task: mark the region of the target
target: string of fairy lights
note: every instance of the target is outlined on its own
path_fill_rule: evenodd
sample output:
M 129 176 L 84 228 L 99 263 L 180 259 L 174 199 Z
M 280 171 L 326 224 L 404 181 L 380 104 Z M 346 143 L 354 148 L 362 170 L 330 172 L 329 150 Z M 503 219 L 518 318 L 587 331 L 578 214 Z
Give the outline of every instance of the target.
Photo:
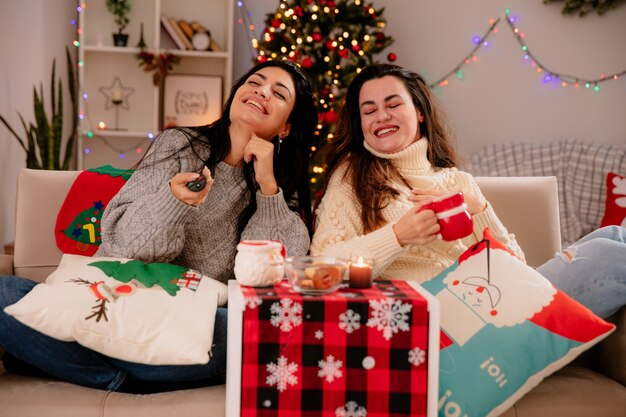
M 430 88 L 447 87 L 453 77 L 460 81 L 464 80 L 464 67 L 478 61 L 478 52 L 489 45 L 489 37 L 493 34 L 498 32 L 498 26 L 504 21 L 513 33 L 518 44 L 524 61 L 529 62 L 531 66 L 537 73 L 542 74 L 541 81 L 546 84 L 551 83 L 558 83 L 563 87 L 582 87 L 596 92 L 600 92 L 600 84 L 613 80 L 617 80 L 626 74 L 626 69 L 612 73 L 601 73 L 597 78 L 588 78 L 555 71 L 542 63 L 531 51 L 524 39 L 526 34 L 516 25 L 517 18 L 511 14 L 510 9 L 505 9 L 503 17 L 489 20 L 489 27 L 482 36 L 476 36 L 471 39 L 475 47 L 466 55 L 448 72 L 430 84 Z M 154 132 L 147 132 L 145 137 L 139 139 L 130 145 L 122 147 L 115 146 L 106 136 L 99 133 L 89 115 L 88 92 L 83 92 L 79 95 L 83 100 L 83 110 L 79 112 L 78 118 L 82 121 L 86 120 L 89 127 L 86 133 L 87 138 L 98 138 L 107 147 L 118 154 L 122 160 L 127 154 L 132 151 L 139 153 L 143 151 L 140 145 L 147 139 L 153 141 L 156 136 Z M 252 59 L 256 59 L 257 53 L 253 45 L 259 41 L 255 33 L 255 26 L 252 22 L 252 15 L 246 6 L 245 0 L 237 0 L 235 4 L 238 11 L 237 23 L 245 27 L 245 32 L 250 50 Z M 71 19 L 71 25 L 76 27 L 76 33 L 80 35 L 81 30 L 76 19 Z M 84 10 L 86 4 L 82 3 L 75 8 L 79 14 Z M 84 147 L 83 152 L 88 155 L 94 150 L 89 147 Z M 82 47 L 77 39 L 73 44 L 78 48 Z M 79 69 L 85 65 L 83 61 L 78 61 Z
M 579 76 L 570 75 L 556 71 L 547 67 L 532 53 L 524 40 L 526 34 L 515 25 L 517 18 L 511 14 L 510 9 L 505 9 L 503 18 L 491 19 L 489 21 L 490 26 L 482 37 L 474 37 L 472 40 L 475 45 L 473 49 L 450 71 L 429 86 L 432 88 L 441 87 L 445 87 L 449 85 L 449 80 L 453 75 L 459 80 L 464 79 L 463 67 L 477 61 L 478 59 L 476 54 L 480 49 L 489 45 L 489 41 L 487 40 L 492 33 L 497 33 L 499 24 L 503 21 L 507 23 L 516 40 L 519 45 L 524 61 L 530 62 L 531 66 L 538 73 L 543 74 L 541 80 L 544 84 L 553 83 L 558 83 L 563 87 L 567 87 L 572 86 L 576 88 L 583 86 L 596 92 L 600 91 L 600 83 L 612 80 L 618 80 L 621 76 L 626 75 L 626 69 L 621 71 L 610 74 L 602 73 L 598 78 L 592 79 Z

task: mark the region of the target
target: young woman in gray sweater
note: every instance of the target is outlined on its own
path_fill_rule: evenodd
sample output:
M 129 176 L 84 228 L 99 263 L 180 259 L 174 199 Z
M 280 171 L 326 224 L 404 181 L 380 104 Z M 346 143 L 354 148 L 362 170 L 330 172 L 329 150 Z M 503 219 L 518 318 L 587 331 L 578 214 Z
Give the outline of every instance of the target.
M 172 263 L 193 269 L 223 282 L 233 278 L 233 267 L 237 244 L 242 239 L 269 239 L 282 241 L 288 255 L 306 255 L 310 242 L 311 218 L 308 179 L 308 163 L 310 144 L 317 120 L 312 90 L 307 76 L 294 64 L 288 61 L 266 61 L 253 68 L 235 84 L 225 105 L 222 117 L 210 125 L 166 130 L 154 142 L 126 184 L 108 205 L 102 219 L 102 243 L 96 255 L 131 258 L 151 262 Z M 226 364 L 226 309 L 218 308 L 215 321 L 211 359 L 207 364 L 159 366 L 130 363 L 96 353 L 74 342 L 63 342 L 38 333 L 4 313 L 3 308 L 15 303 L 31 290 L 37 283 L 18 277 L 3 277 L 0 281 L 0 344 L 6 351 L 3 361 L 7 369 L 35 370 L 77 384 L 95 388 L 126 392 L 156 392 L 211 384 L 223 378 Z M 199 174 L 205 178 L 206 186 L 196 188 L 187 184 L 199 180 Z

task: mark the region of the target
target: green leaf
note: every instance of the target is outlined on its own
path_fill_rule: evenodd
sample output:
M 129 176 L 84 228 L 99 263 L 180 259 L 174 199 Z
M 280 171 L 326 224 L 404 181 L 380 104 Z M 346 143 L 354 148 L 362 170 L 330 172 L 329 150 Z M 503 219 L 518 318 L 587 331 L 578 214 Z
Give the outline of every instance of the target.
M 52 72 L 50 84 L 51 94 L 51 110 L 53 114 L 56 112 L 55 104 L 56 98 L 55 86 L 56 76 L 56 61 L 57 60 L 53 59 L 52 68 Z M 59 88 L 60 92 L 61 88 Z
M 127 181 L 134 172 L 133 170 L 116 168 L 110 165 L 104 165 L 92 169 L 88 169 L 89 172 L 93 172 L 106 175 L 110 175 L 112 177 L 121 177 Z
M 70 94 L 70 98 L 72 106 L 72 122 L 71 131 L 66 142 L 65 152 L 62 167 L 63 171 L 69 169 L 69 165 L 72 157 L 78 129 L 78 116 L 77 93 L 77 88 L 73 61 L 68 47 L 66 47 L 66 61 L 68 77 L 68 87 Z
M 18 141 L 23 149 L 27 152 L 28 152 L 28 148 L 26 147 L 26 143 L 22 140 L 12 127 L 4 117 L 0 115 L 0 120 L 5 126 L 13 135 Z M 21 119 L 21 114 L 20 117 Z
M 33 96 L 35 119 L 36 123 L 35 127 L 36 135 L 36 145 L 40 155 L 42 166 L 47 167 L 48 165 L 48 139 L 50 135 L 50 129 L 46 113 L 45 112 L 44 103 L 43 88 L 40 83 L 40 91 L 38 95 L 36 88 L 34 91 L 34 98 Z
M 52 123 L 52 132 L 50 140 L 51 148 L 51 160 L 50 169 L 61 169 L 60 159 L 60 150 L 62 141 L 63 119 L 63 101 L 62 84 L 59 79 L 58 92 L 59 90 L 57 106 L 58 112 L 53 112 Z

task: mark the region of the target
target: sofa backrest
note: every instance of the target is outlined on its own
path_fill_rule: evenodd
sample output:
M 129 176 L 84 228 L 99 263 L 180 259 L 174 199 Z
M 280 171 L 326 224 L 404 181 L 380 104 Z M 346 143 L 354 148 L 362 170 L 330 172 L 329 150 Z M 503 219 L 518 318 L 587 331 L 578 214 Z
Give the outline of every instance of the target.
M 515 235 L 518 243 L 524 252 L 527 264 L 533 267 L 537 267 L 553 257 L 561 248 L 561 243 L 557 178 L 553 177 L 476 177 L 477 182 L 486 199 L 490 202 L 498 216 L 509 232 Z
M 14 266 L 16 275 L 43 281 L 58 265 L 63 254 L 56 245 L 55 228 L 58 213 L 73 183 L 80 171 L 56 171 L 24 169 L 18 174 Z M 517 177 L 513 178 L 501 177 L 476 177 L 477 181 L 486 198 L 490 201 L 496 212 L 510 232 L 514 234 L 525 253 L 528 264 L 535 267 L 550 259 L 560 248 L 559 220 L 556 177 Z
M 40 281 L 44 280 L 59 264 L 62 254 L 56 244 L 54 231 L 58 213 L 70 188 L 80 171 L 60 171 L 24 169 L 18 175 L 17 185 L 16 220 L 14 259 L 14 270 L 16 275 Z
M 469 163 L 461 168 L 476 176 L 556 176 L 558 180 L 562 245 L 565 247 L 599 227 L 605 211 L 605 204 L 607 192 L 606 180 L 608 172 L 613 172 L 619 175 L 626 175 L 626 144 L 589 143 L 578 139 L 566 139 L 558 141 L 542 143 L 528 143 L 522 142 L 488 145 L 471 155 Z

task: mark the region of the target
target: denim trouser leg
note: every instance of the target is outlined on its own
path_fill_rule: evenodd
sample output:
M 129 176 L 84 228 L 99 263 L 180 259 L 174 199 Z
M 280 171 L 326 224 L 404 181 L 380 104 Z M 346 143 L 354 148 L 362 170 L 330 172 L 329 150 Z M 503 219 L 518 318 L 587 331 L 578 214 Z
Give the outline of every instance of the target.
M 227 308 L 218 308 L 216 313 L 213 342 L 210 361 L 206 364 L 196 365 L 149 365 L 133 363 L 103 356 L 74 342 L 63 342 L 47 336 L 23 324 L 4 312 L 4 308 L 18 301 L 28 293 L 37 283 L 26 279 L 12 276 L 0 276 L 0 346 L 17 358 L 38 368 L 60 379 L 81 385 L 100 389 L 117 390 L 128 373 L 138 381 L 161 382 L 178 382 L 201 381 L 224 375 L 226 366 Z
M 125 372 L 114 368 L 104 360 L 102 356 L 74 342 L 65 342 L 54 339 L 28 327 L 4 312 L 4 308 L 18 301 L 28 293 L 37 283 L 23 278 L 12 276 L 0 276 L 0 344 L 8 352 L 19 359 L 36 367 L 60 379 L 88 387 L 103 389 L 116 389 L 121 383 L 125 376 Z
M 536 270 L 546 277 L 559 289 L 591 310 L 600 317 L 607 317 L 614 313 L 626 304 L 626 229 L 619 226 L 609 226 L 593 231 L 538 268 Z
M 118 368 L 124 370 L 130 375 L 136 379 L 143 381 L 158 382 L 182 382 L 203 380 L 208 379 L 225 374 L 226 368 L 227 313 L 227 308 L 218 308 L 216 312 L 213 340 L 213 344 L 209 361 L 207 364 L 195 365 L 148 365 L 128 362 L 112 358 L 107 359 Z

